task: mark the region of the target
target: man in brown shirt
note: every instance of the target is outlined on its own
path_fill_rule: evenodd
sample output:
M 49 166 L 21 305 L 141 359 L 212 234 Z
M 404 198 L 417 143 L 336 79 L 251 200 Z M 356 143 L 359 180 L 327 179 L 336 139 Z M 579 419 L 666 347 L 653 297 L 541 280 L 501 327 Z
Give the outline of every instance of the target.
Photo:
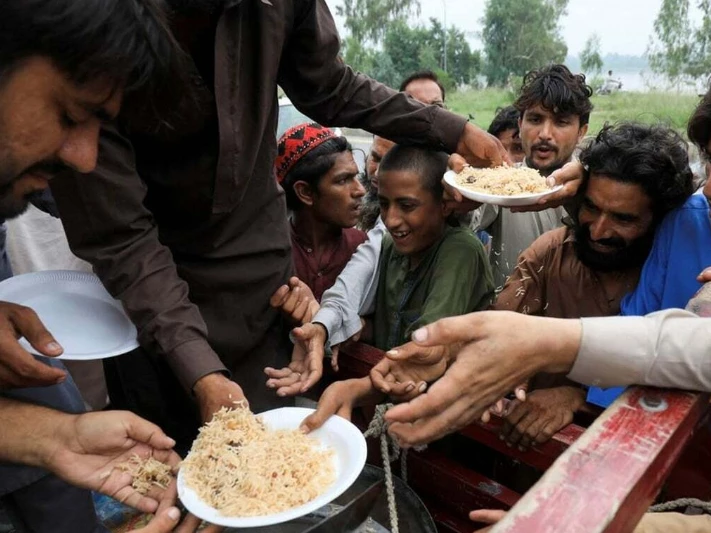
M 119 298 L 137 327 L 144 354 L 129 354 L 106 363 L 113 404 L 128 407 L 161 426 L 186 449 L 200 421 L 209 418 L 216 409 L 246 396 L 255 412 L 284 403 L 263 385 L 262 369 L 266 366 L 281 368 L 289 360 L 278 311 L 269 306 L 269 298 L 292 274 L 289 237 L 283 193 L 274 178 L 272 165 L 276 154 L 277 83 L 300 110 L 322 124 L 363 128 L 398 142 L 416 143 L 466 155 L 473 164 L 501 164 L 503 150 L 499 142 L 464 120 L 435 106 L 426 106 L 352 71 L 339 57 L 339 36 L 324 0 L 174 0 L 173 30 L 194 63 L 193 84 L 189 87 L 175 86 L 174 91 L 195 93 L 176 117 L 152 127 L 120 120 L 101 132 L 98 168 L 87 177 L 72 172 L 57 178 L 52 186 L 73 252 L 91 263 L 111 294 Z M 198 414 L 190 395 L 198 401 Z
M 576 318 L 617 315 L 622 297 L 635 288 L 643 264 L 650 250 L 656 227 L 666 213 L 679 206 L 693 191 L 693 178 L 683 140 L 672 130 L 658 126 L 646 126 L 627 123 L 604 128 L 593 142 L 581 152 L 580 161 L 588 170 L 580 195 L 580 202 L 575 219 L 569 226 L 545 233 L 520 255 L 517 265 L 497 298 L 494 309 L 560 318 Z M 509 415 L 502 434 L 508 442 L 525 448 L 533 442 L 542 443 L 572 420 L 574 412 L 584 405 L 585 392 L 576 386 L 551 387 L 557 380 L 545 375 L 533 380 L 532 388 L 540 389 L 529 394 L 525 403 L 517 403 Z

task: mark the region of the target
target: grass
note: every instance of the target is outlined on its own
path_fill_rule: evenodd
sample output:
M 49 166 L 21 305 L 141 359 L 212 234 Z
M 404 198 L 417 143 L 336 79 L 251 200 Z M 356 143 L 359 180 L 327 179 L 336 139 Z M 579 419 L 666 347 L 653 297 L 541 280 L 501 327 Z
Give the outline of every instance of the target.
M 646 123 L 661 122 L 672 127 L 682 133 L 685 131 L 687 121 L 699 101 L 698 97 L 694 94 L 623 92 L 610 95 L 592 96 L 594 108 L 590 118 L 590 134 L 596 134 L 606 122 L 630 120 Z M 506 106 L 513 102 L 515 96 L 513 92 L 508 90 L 487 88 L 482 90 L 472 90 L 453 93 L 447 97 L 448 109 L 466 116 L 473 116 L 473 122 L 486 130 L 495 114 L 496 108 Z

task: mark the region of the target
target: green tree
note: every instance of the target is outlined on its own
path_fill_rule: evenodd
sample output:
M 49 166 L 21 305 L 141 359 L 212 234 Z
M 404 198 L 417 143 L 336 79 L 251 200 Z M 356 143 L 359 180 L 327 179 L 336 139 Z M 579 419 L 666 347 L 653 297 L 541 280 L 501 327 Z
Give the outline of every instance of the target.
M 382 39 L 391 23 L 398 20 L 406 20 L 409 15 L 419 14 L 420 6 L 419 0 L 342 0 L 343 4 L 336 7 L 336 13 L 345 19 L 344 24 L 350 36 L 359 43 L 378 42 Z
M 653 71 L 665 75 L 673 82 L 677 83 L 685 79 L 687 66 L 690 62 L 692 51 L 692 34 L 689 30 L 690 26 L 689 15 L 689 0 L 663 0 L 658 14 L 654 23 L 654 33 L 656 37 L 652 39 L 647 51 L 650 66 Z
M 531 70 L 552 62 L 563 62 L 567 53 L 567 47 L 560 34 L 559 19 L 566 11 L 568 0 L 487 0 L 483 22 L 482 34 L 486 59 L 485 72 L 489 85 L 504 86 L 511 75 L 520 76 Z
M 587 40 L 584 48 L 580 56 L 582 70 L 586 73 L 591 74 L 598 74 L 601 72 L 603 65 L 603 61 L 600 53 L 601 45 L 600 38 L 597 34 L 593 33 Z

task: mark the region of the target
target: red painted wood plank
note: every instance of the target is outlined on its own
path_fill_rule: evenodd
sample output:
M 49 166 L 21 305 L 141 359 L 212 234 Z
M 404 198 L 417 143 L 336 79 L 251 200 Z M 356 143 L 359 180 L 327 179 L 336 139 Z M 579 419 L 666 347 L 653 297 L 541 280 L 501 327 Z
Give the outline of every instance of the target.
M 461 516 L 467 518 L 470 510 L 480 508 L 487 508 L 508 509 L 520 499 L 519 494 L 480 474 L 461 465 L 439 452 L 431 450 L 425 450 L 421 452 L 412 451 L 408 455 L 408 480 L 411 485 L 418 493 L 455 511 Z
M 621 533 L 631 531 L 654 498 L 693 433 L 694 428 L 708 408 L 708 395 L 636 387 L 627 391 L 594 422 L 591 426 L 554 464 L 537 484 L 531 489 L 493 530 L 498 533 L 509 532 Z M 657 413 L 645 410 L 640 402 L 644 398 L 656 398 L 666 402 L 666 407 Z

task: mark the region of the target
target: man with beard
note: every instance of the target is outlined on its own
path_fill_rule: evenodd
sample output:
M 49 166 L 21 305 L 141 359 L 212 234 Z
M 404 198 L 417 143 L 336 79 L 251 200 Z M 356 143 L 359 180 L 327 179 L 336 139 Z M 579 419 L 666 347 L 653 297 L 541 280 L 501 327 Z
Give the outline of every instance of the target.
M 528 73 L 524 78 L 523 86 L 514 106 L 519 112 L 519 135 L 525 155 L 524 165 L 537 170 L 545 177 L 571 160 L 578 144 L 587 133 L 589 117 L 593 106 L 590 100 L 593 91 L 585 82 L 585 75 L 573 75 L 566 66 L 558 64 Z M 472 230 L 486 230 L 492 237 L 491 263 L 496 286 L 501 287 L 515 266 L 518 255 L 543 233 L 559 227 L 565 213 L 562 207 L 546 209 L 538 212 L 515 212 L 488 204 L 476 210 L 472 217 Z
M 142 352 L 105 361 L 105 371 L 112 404 L 130 409 L 159 425 L 178 442 L 178 451 L 186 452 L 202 424 L 218 409 L 246 399 L 257 413 L 287 403 L 265 387 L 261 378 L 264 366 L 279 368 L 288 362 L 290 347 L 280 312 L 269 305 L 271 295 L 293 274 L 285 197 L 274 176 L 278 106 L 277 91 L 279 85 L 297 108 L 320 124 L 363 128 L 396 141 L 407 141 L 465 155 L 476 165 L 501 163 L 504 152 L 498 141 L 463 119 L 434 106 L 425 106 L 348 68 L 339 55 L 340 38 L 324 0 L 179 0 L 167 2 L 173 8 L 172 27 L 191 60 L 192 83 L 173 87 L 170 93 L 197 92 L 191 107 L 177 119 L 151 128 L 122 120 L 101 130 L 98 167 L 88 179 L 68 173 L 51 184 L 73 253 L 90 262 L 110 293 L 119 298 L 137 328 Z M 77 194 L 82 200 L 82 209 L 75 208 Z
M 0 219 L 7 219 L 22 214 L 31 200 L 35 202 L 57 174 L 68 169 L 83 173 L 92 171 L 96 165 L 99 131 L 103 122 L 114 119 L 123 103 L 126 116 L 147 118 L 171 109 L 170 96 L 162 94 L 159 102 L 150 96 L 185 80 L 172 77 L 182 57 L 157 3 L 150 0 L 4 0 L 0 5 Z M 0 396 L 48 406 L 69 413 L 84 412 L 84 404 L 71 378 L 56 357 L 62 353 L 62 348 L 28 308 L 4 302 L 0 304 Z M 106 531 L 96 516 L 90 491 L 74 487 L 42 468 L 2 463 L 0 467 L 0 497 L 18 531 L 82 533 Z M 23 335 L 39 353 L 49 356 L 33 358 L 16 340 Z M 82 209 L 78 194 L 73 197 L 73 209 Z
M 579 318 L 617 315 L 624 295 L 635 289 L 643 265 L 652 246 L 656 229 L 666 214 L 681 205 L 693 193 L 693 178 L 683 140 L 674 131 L 664 127 L 625 123 L 612 127 L 607 127 L 580 153 L 580 162 L 588 169 L 580 193 L 580 202 L 574 222 L 570 226 L 545 233 L 520 255 L 518 263 L 492 308 L 554 318 Z M 585 404 L 585 391 L 571 382 L 553 387 L 561 379 L 550 375 L 538 375 L 529 384 L 533 390 L 523 403 L 514 402 L 513 410 L 507 415 L 502 434 L 509 444 L 527 448 L 531 443 L 543 443 L 572 420 L 574 413 Z

